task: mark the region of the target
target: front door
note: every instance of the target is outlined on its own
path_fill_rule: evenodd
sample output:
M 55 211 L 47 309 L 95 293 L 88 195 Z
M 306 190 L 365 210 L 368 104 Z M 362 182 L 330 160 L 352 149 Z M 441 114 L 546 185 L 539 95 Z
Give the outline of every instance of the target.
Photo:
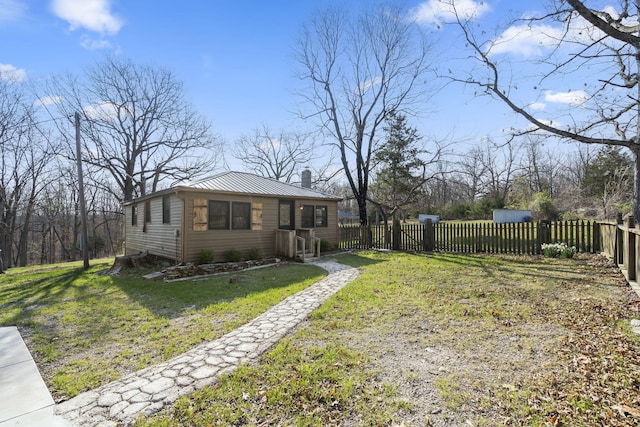
M 279 200 L 279 229 L 295 230 L 295 200 Z

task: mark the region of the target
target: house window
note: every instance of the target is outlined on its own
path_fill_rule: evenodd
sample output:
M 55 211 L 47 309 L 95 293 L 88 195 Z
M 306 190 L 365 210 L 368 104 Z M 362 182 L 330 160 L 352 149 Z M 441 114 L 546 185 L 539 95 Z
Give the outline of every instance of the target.
M 252 230 L 262 230 L 262 203 L 253 203 L 252 208 Z
M 302 228 L 311 228 L 328 227 L 327 206 L 315 205 L 304 205 L 302 209 Z
M 131 225 L 133 226 L 137 226 L 137 220 L 138 210 L 137 205 L 133 205 L 131 209 Z
M 301 216 L 302 224 L 302 228 L 313 228 L 314 226 L 314 217 L 315 207 L 312 205 L 304 205 L 302 209 Z
M 328 227 L 328 211 L 327 206 L 315 206 L 315 227 Z
M 257 203 L 253 204 L 246 202 L 235 202 L 212 200 L 196 199 L 194 202 L 194 231 L 213 230 L 262 230 L 262 203 Z
M 233 202 L 232 205 L 232 229 L 237 230 L 249 230 L 251 226 L 251 203 Z
M 295 213 L 294 208 L 295 204 L 293 200 L 279 200 L 279 229 L 286 229 L 291 230 L 295 229 Z
M 207 230 L 208 222 L 208 201 L 204 199 L 194 199 L 193 222 L 193 231 L 203 231 Z
M 162 199 L 162 223 L 165 224 L 170 224 L 170 196 L 164 196 Z
M 146 200 L 144 206 L 144 213 L 145 223 L 151 223 L 151 202 L 150 200 Z
M 210 200 L 208 204 L 208 230 L 229 230 L 229 202 L 223 201 L 218 201 Z

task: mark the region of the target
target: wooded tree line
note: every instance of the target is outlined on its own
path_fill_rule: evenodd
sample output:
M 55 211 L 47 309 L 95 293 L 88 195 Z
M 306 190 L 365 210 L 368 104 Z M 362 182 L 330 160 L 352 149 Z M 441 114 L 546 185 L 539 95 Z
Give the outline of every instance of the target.
M 558 151 L 557 143 L 547 144 L 543 140 L 527 138 L 520 142 L 500 147 L 489 144 L 477 145 L 461 158 L 452 158 L 450 162 L 440 162 L 441 175 L 427 184 L 420 200 L 411 207 L 411 212 L 437 214 L 444 219 L 491 219 L 493 209 L 507 208 L 532 210 L 536 219 L 612 218 L 619 212 L 629 215 L 632 211 L 633 181 L 633 164 L 631 158 L 618 148 L 608 147 L 603 148 L 578 146 L 568 147 Z
M 596 147 L 574 144 L 567 146 L 540 135 L 528 135 L 512 140 L 508 144 L 498 145 L 489 141 L 480 141 L 466 146 L 453 144 L 446 147 L 427 141 L 422 141 L 415 129 L 407 128 L 406 122 L 393 119 L 394 127 L 385 128 L 388 132 L 388 142 L 379 149 L 371 178 L 369 221 L 385 221 L 390 217 L 416 219 L 420 213 L 438 215 L 443 219 L 491 219 L 493 210 L 505 208 L 532 210 L 536 219 L 614 218 L 618 213 L 632 214 L 633 186 L 633 159 L 619 147 Z M 335 186 L 333 190 L 349 199 L 349 190 L 344 184 Z M 347 201 L 343 207 L 353 212 L 358 211 L 355 203 Z
M 169 70 L 136 64 L 126 59 L 108 57 L 77 76 L 69 75 L 47 80 L 39 85 L 29 84 L 0 75 L 0 215 L 0 247 L 3 268 L 78 259 L 80 246 L 86 244 L 92 257 L 120 254 L 123 241 L 122 202 L 168 186 L 172 181 L 195 178 L 214 169 L 219 156 L 220 142 L 213 136 L 210 123 L 198 114 L 185 96 L 182 85 Z M 81 154 L 84 170 L 89 232 L 86 242 L 81 241 L 78 182 L 75 166 L 77 158 L 74 118 L 75 112 L 80 114 Z

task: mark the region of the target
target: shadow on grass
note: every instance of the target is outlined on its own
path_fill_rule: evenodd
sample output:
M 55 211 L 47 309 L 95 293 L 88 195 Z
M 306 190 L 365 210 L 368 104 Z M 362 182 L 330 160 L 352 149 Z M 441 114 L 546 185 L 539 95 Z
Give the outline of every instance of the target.
M 19 308 L 19 312 L 14 317 L 17 319 L 22 317 L 23 312 L 31 311 L 36 308 L 54 303 L 73 289 L 78 287 L 76 280 L 86 274 L 82 267 L 73 269 L 55 272 L 48 271 L 38 272 L 32 275 L 32 278 L 13 275 L 2 276 L 8 284 L 6 285 L 0 282 L 0 309 Z M 11 324 L 11 320 L 8 321 L 2 322 Z
M 480 268 L 489 277 L 499 278 L 504 274 L 516 273 L 529 278 L 538 278 L 550 282 L 554 281 L 559 282 L 566 281 L 582 283 L 594 279 L 598 269 L 589 265 L 590 258 L 583 258 L 577 257 L 573 259 L 550 258 L 534 255 L 488 254 L 466 254 L 438 253 L 434 255 L 438 261 L 468 268 Z M 611 266 L 600 267 L 610 270 L 614 274 L 620 270 L 615 267 Z M 610 285 L 613 286 L 621 286 L 622 284 Z
M 353 267 L 357 268 L 382 263 L 388 260 L 380 257 L 380 252 L 372 251 L 363 251 L 359 252 L 346 254 L 341 254 L 333 256 L 337 262 Z
M 207 279 L 189 280 L 169 283 L 139 279 L 112 277 L 112 283 L 122 291 L 129 300 L 145 307 L 158 317 L 175 318 L 184 315 L 184 311 L 197 311 L 220 304 L 231 303 L 236 300 L 255 296 L 259 301 L 261 293 L 282 290 L 284 295 L 289 287 L 315 276 L 321 276 L 326 272 L 318 267 L 299 264 L 289 264 L 248 271 L 243 271 L 213 276 Z
M 104 269 L 86 272 L 81 268 L 68 269 L 55 274 L 13 276 L 10 283 L 0 281 L 0 306 L 4 311 L 4 315 L 0 315 L 0 324 L 31 328 L 35 334 L 44 333 L 49 337 L 73 334 L 94 336 L 118 328 L 129 322 L 142 322 L 153 319 L 175 319 L 190 311 L 196 312 L 207 308 L 215 312 L 216 308 L 233 304 L 237 300 L 252 298 L 251 306 L 259 306 L 272 304 L 294 292 L 286 289 L 313 277 L 322 278 L 324 270 L 312 265 L 292 264 L 218 276 L 204 280 L 167 283 L 128 277 L 113 277 L 100 274 Z M 68 332 L 62 330 L 70 327 Z

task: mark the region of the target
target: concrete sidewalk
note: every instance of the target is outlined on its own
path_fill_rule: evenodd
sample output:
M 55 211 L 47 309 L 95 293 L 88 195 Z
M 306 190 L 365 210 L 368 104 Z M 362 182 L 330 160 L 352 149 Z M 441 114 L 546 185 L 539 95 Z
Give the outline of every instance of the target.
M 46 386 L 32 357 L 16 327 L 0 327 L 0 427 L 19 426 L 50 426 L 61 427 L 69 425 L 64 419 L 54 414 L 55 405 L 53 399 Z

